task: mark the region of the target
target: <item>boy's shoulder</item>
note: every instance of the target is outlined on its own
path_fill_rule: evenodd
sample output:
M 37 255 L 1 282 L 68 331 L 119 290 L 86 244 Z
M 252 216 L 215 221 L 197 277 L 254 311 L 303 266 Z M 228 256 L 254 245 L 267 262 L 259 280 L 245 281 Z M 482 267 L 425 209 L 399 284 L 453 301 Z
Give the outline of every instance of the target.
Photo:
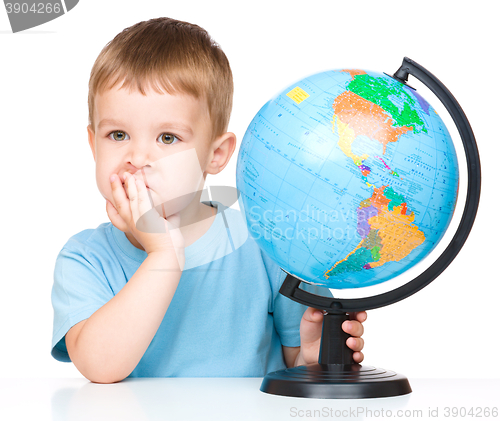
M 86 228 L 71 236 L 69 240 L 82 241 L 86 241 L 90 239 L 90 237 L 103 233 L 106 229 L 109 226 L 110 222 L 104 222 L 106 223 L 101 223 L 98 227 L 94 228 Z
M 77 252 L 82 252 L 85 250 L 109 248 L 111 246 L 110 241 L 111 230 L 112 226 L 111 222 L 103 223 L 95 228 L 85 229 L 71 236 L 64 245 L 62 250 Z
M 107 235 L 107 231 L 109 231 L 109 226 L 111 225 L 111 221 L 106 223 L 101 223 L 98 227 L 85 229 L 73 235 L 68 239 L 67 243 L 77 243 L 86 244 L 98 241 Z

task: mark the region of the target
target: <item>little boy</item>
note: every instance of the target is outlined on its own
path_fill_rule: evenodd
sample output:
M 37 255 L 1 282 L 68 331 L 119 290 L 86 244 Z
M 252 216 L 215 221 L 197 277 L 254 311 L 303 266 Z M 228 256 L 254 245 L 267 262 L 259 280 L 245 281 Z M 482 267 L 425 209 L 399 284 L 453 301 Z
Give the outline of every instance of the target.
M 136 24 L 117 35 L 101 52 L 92 69 L 89 85 L 89 115 L 88 138 L 96 165 L 97 187 L 106 201 L 106 209 L 111 222 L 81 232 L 70 238 L 57 257 L 52 294 L 54 313 L 52 356 L 60 361 L 72 362 L 88 380 L 100 383 L 113 383 L 128 377 L 264 376 L 268 372 L 318 361 L 323 314 L 316 309 L 304 307 L 278 293 L 286 273 L 262 251 L 248 233 L 243 213 L 215 201 L 201 201 L 206 175 L 222 172 L 236 148 L 236 136 L 227 130 L 232 104 L 233 85 L 231 69 L 224 53 L 203 28 L 166 17 Z M 352 335 L 347 344 L 354 352 L 355 362 L 363 361 L 362 321 L 366 320 L 366 312 L 353 314 L 357 320 L 343 323 L 344 330 Z

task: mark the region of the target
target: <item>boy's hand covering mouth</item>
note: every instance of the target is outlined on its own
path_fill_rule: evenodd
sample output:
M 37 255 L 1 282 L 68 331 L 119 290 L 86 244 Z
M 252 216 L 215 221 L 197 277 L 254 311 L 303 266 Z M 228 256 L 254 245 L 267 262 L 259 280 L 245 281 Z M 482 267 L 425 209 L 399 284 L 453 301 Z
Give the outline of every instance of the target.
M 166 218 L 161 217 L 153 207 L 144 181 L 128 173 L 123 174 L 124 184 L 116 174 L 111 175 L 110 180 L 115 207 L 110 201 L 106 200 L 106 210 L 111 221 L 115 227 L 124 232 L 130 232 L 142 246 L 147 253 L 171 253 L 175 251 L 179 266 L 182 271 L 185 262 L 184 253 L 185 242 L 180 230 L 180 215 L 176 213 Z

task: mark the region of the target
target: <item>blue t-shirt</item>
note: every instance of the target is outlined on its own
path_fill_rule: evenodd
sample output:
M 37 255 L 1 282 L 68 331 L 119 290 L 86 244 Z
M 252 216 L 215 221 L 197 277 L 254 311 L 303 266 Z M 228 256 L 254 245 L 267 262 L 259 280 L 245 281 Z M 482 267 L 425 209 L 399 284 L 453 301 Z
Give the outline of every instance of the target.
M 248 232 L 243 213 L 215 202 L 203 202 L 217 208 L 217 215 L 207 232 L 195 242 L 185 248 L 186 264 L 176 291 L 160 326 L 144 355 L 129 377 L 262 377 L 268 372 L 286 368 L 282 352 L 282 345 L 290 347 L 300 346 L 299 330 L 301 318 L 306 308 L 278 293 L 287 274 L 263 252 Z M 65 335 L 72 326 L 87 318 L 116 295 L 137 270 L 148 254 L 130 243 L 125 234 L 108 222 L 94 229 L 87 229 L 70 238 L 57 257 L 54 273 L 54 283 L 51 296 L 54 313 L 52 356 L 59 361 L 70 362 L 65 342 Z M 302 284 L 301 288 L 317 293 L 316 287 Z

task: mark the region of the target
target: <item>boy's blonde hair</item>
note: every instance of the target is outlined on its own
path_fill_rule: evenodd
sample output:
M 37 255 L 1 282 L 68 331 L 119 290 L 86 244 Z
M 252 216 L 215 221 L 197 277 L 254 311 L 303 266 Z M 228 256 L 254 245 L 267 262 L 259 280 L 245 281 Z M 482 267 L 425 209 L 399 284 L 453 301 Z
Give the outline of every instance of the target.
M 196 25 L 168 18 L 158 18 L 138 23 L 125 29 L 104 47 L 93 66 L 89 82 L 88 104 L 89 108 L 89 123 L 94 131 L 94 102 L 96 94 L 112 87 L 123 80 L 123 86 L 135 89 L 145 95 L 145 87 L 150 87 L 160 93 L 165 92 L 170 94 L 181 93 L 189 94 L 198 99 L 206 100 L 213 130 L 213 139 L 226 132 L 232 107 L 233 87 L 232 72 L 226 56 L 220 47 L 212 39 L 206 30 Z

